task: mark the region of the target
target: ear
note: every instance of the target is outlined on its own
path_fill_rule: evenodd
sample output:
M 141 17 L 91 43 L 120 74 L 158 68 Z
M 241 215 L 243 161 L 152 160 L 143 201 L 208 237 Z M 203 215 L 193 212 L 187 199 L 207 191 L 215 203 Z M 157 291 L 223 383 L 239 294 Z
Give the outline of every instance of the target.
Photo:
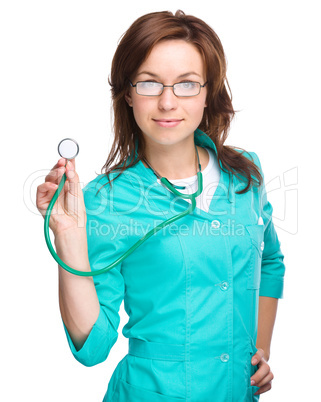
M 130 93 L 131 92 L 129 92 L 125 94 L 125 99 L 129 106 L 132 107 L 132 99 Z

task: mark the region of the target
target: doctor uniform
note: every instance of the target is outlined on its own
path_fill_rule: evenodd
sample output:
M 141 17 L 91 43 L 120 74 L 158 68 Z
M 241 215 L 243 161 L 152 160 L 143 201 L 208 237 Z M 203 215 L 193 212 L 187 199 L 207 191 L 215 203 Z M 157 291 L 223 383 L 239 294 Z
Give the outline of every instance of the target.
M 258 401 L 260 397 L 253 394 L 260 388 L 250 385 L 250 378 L 259 368 L 251 364 L 251 358 L 256 352 L 259 295 L 283 299 L 284 258 L 272 219 L 272 207 L 267 199 L 264 182 L 260 188 L 254 187 L 244 194 L 235 194 L 247 185 L 234 175 L 229 174 L 221 165 L 220 179 L 207 212 L 196 207 L 193 212 L 157 232 L 141 245 L 121 263 L 106 273 L 93 277 L 100 304 L 100 314 L 80 351 L 76 349 L 65 326 L 64 327 L 71 352 L 78 361 L 86 366 L 92 366 L 105 361 L 118 336 L 119 310 L 122 300 L 129 318 L 121 333 L 128 338 L 128 353 L 119 362 L 112 375 L 103 402 L 229 402 Z M 161 222 L 187 209 L 190 205 L 188 201 L 177 197 L 158 182 L 152 170 L 140 162 L 128 169 L 114 181 L 111 190 L 105 175 L 100 175 L 89 183 L 83 190 L 87 214 L 87 233 L 89 262 L 93 271 L 103 268 L 117 259 L 150 230 Z M 195 145 L 209 148 L 217 154 L 216 146 L 209 136 L 198 129 L 194 134 Z M 258 156 L 253 152 L 243 154 L 253 160 L 263 174 Z M 111 179 L 117 176 L 119 172 L 112 172 Z M 100 192 L 95 194 L 106 183 Z

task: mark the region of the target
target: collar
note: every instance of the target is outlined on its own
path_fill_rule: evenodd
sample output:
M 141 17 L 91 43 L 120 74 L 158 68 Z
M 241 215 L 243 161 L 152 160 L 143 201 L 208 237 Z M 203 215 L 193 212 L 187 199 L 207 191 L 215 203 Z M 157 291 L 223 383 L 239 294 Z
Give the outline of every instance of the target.
M 212 139 L 205 133 L 200 130 L 201 129 L 196 129 L 194 133 L 194 140 L 195 144 L 202 147 L 206 147 L 211 148 L 215 153 L 217 157 L 218 155 L 218 154 L 216 146 Z M 220 166 L 222 169 L 222 165 L 220 160 Z
M 216 156 L 218 156 L 218 154 L 216 146 L 212 139 L 205 133 L 199 129 L 194 130 L 194 141 L 196 145 L 203 147 L 207 147 L 211 149 L 215 152 Z M 228 193 L 227 198 L 231 203 L 234 202 L 234 175 L 229 172 L 225 171 L 220 160 L 219 159 L 219 163 L 221 171 L 221 179 L 219 185 L 224 183 L 228 185 Z M 153 172 L 148 172 L 151 170 L 145 168 L 140 160 L 138 164 L 141 168 L 143 167 L 142 173 L 150 174 L 150 178 L 153 178 L 154 182 L 157 179 Z M 135 160 L 138 155 L 138 140 L 136 137 L 135 142 Z

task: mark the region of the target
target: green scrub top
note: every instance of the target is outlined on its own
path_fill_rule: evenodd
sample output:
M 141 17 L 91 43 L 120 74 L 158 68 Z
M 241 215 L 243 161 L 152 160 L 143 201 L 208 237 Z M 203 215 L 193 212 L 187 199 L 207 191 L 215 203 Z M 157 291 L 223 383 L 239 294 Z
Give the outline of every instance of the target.
M 80 351 L 76 349 L 65 326 L 64 327 L 71 352 L 78 361 L 86 366 L 92 366 L 105 361 L 118 336 L 119 310 L 122 300 L 129 319 L 121 332 L 129 341 L 128 352 L 116 366 L 108 385 L 103 402 L 198 402 L 257 401 L 260 397 L 253 394 L 260 388 L 250 385 L 250 378 L 259 368 L 251 364 L 251 358 L 256 352 L 259 295 L 283 299 L 284 258 L 272 219 L 272 209 L 265 192 L 265 182 L 260 188 L 254 187 L 243 195 L 235 193 L 245 187 L 245 182 L 223 170 L 221 162 L 220 180 L 207 212 L 196 207 L 193 212 L 159 231 L 142 244 L 120 264 L 104 274 L 93 277 L 100 304 L 100 314 Z M 186 210 L 191 205 L 185 200 L 177 197 L 159 183 L 153 172 L 140 161 L 134 166 L 129 168 L 114 181 L 111 190 L 105 175 L 101 174 L 87 184 L 83 191 L 87 214 L 88 255 L 92 271 L 104 268 L 118 258 L 151 229 L 161 222 Z M 195 145 L 211 148 L 217 155 L 216 146 L 209 136 L 198 129 L 194 134 Z M 263 175 L 258 157 L 254 152 L 247 152 L 245 156 L 253 159 Z M 111 179 L 117 176 L 119 172 L 112 172 Z

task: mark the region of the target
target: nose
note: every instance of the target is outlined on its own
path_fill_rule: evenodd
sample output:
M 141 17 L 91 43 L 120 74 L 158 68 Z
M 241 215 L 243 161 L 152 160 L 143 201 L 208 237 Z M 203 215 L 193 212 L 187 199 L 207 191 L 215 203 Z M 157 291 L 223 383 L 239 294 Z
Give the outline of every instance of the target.
M 160 109 L 166 111 L 174 109 L 178 108 L 177 107 L 177 103 L 178 99 L 177 98 L 173 92 L 173 88 L 171 87 L 164 87 L 163 93 L 159 96 L 159 102 L 158 104 Z

